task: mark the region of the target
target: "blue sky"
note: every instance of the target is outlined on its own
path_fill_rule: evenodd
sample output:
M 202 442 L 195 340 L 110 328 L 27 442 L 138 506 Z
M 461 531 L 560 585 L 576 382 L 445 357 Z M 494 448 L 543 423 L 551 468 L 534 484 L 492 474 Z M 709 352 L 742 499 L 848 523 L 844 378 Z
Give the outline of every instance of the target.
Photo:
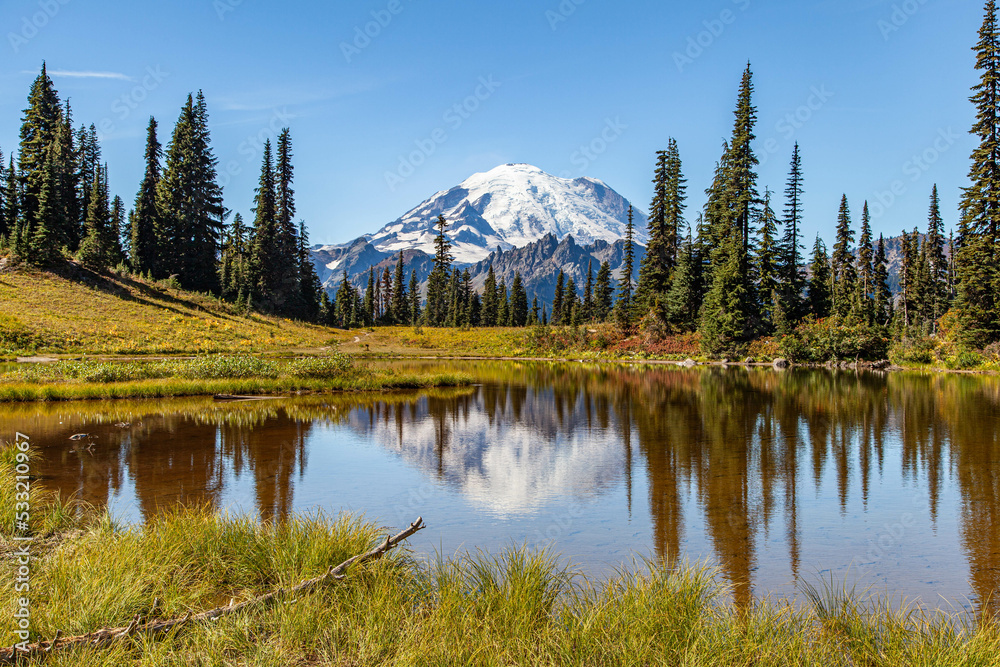
M 931 186 L 939 184 L 947 226 L 953 227 L 974 141 L 968 134 L 975 113 L 967 98 L 976 78 L 972 48 L 982 19 L 982 3 L 965 0 L 710 0 L 703 2 L 612 2 L 608 0 L 510 0 L 492 3 L 445 0 L 362 0 L 349 3 L 245 0 L 4 0 L 0 6 L 0 148 L 7 154 L 16 147 L 18 126 L 31 81 L 45 59 L 62 98 L 71 97 L 76 120 L 102 126 L 104 158 L 110 163 L 112 189 L 131 204 L 141 179 L 145 128 L 150 114 L 159 119 L 165 144 L 187 93 L 203 88 L 210 108 L 212 136 L 228 206 L 248 217 L 260 164 L 259 141 L 287 124 L 294 140 L 298 210 L 316 243 L 340 243 L 381 227 L 437 191 L 505 162 L 528 162 L 556 175 L 599 177 L 645 211 L 651 198 L 655 151 L 677 138 L 690 188 L 688 219 L 693 222 L 731 127 L 738 83 L 748 59 L 755 74 L 761 185 L 782 193 L 794 141 L 801 143 L 806 183 L 805 233 L 831 239 L 841 194 L 847 193 L 857 227 L 864 199 L 872 203 L 875 232 L 890 235 L 925 223 Z

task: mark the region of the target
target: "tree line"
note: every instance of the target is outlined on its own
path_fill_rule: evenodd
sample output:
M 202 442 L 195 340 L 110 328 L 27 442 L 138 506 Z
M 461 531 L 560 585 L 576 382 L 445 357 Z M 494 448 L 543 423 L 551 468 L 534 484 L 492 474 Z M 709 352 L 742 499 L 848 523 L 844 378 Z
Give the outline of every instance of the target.
M 887 241 L 882 235 L 874 240 L 868 203 L 863 203 L 858 237 L 846 193 L 839 204 L 832 252 L 817 235 L 807 262 L 802 234 L 804 179 L 802 151 L 794 144 L 780 217 L 773 191 L 760 187 L 753 144 L 757 119 L 752 70 L 748 63 L 740 82 L 731 137 L 724 142 L 704 207 L 693 226 L 685 221 L 687 186 L 677 140 L 656 154 L 646 256 L 635 268 L 633 214 L 629 209 L 624 262 L 616 281 L 607 262 L 589 268 L 584 289 L 560 271 L 551 312 L 533 296 L 530 302 L 519 273 L 508 288 L 490 268 L 482 289 L 474 289 L 469 269 L 455 268 L 445 218 L 438 217 L 435 254 L 424 297 L 415 269 L 407 280 L 403 255 L 378 275 L 370 268 L 366 290 L 353 287 L 345 271 L 334 294 L 322 289 L 312 265 L 304 223 L 295 224 L 291 139 L 287 128 L 278 138 L 276 150 L 266 143 L 250 227 L 237 214 L 228 226 L 211 150 L 204 95 L 188 96 L 164 155 L 157 138 L 157 122 L 151 118 L 146 145 L 146 172 L 132 210 L 126 216 L 121 198 L 110 199 L 94 126 L 73 131 L 70 106 L 61 104 L 44 69 L 33 85 L 22 127 L 18 163 L 0 169 L 0 240 L 34 263 L 45 264 L 69 253 L 97 269 L 124 263 L 133 271 L 156 278 L 176 276 L 183 287 L 215 293 L 245 306 L 342 327 L 383 325 L 482 326 L 574 325 L 611 320 L 627 331 L 654 322 L 676 332 L 699 332 L 706 354 L 741 352 L 750 341 L 763 336 L 788 335 L 803 323 L 822 320 L 898 338 L 938 334 L 943 326 L 965 344 L 981 347 L 1000 340 L 1000 84 L 1000 52 L 996 0 L 987 0 L 976 49 L 980 80 L 970 97 L 978 112 L 972 132 L 979 140 L 962 198 L 957 236 L 946 238 L 937 185 L 932 188 L 926 227 L 901 233 L 900 296 L 890 292 Z
M 215 294 L 246 308 L 311 321 L 320 320 L 321 286 L 311 261 L 305 224 L 295 222 L 291 137 L 287 128 L 278 136 L 276 160 L 268 141 L 255 201 L 253 227 L 247 227 L 238 213 L 230 225 L 217 177 L 217 161 L 212 150 L 206 101 L 202 92 L 187 97 L 165 150 L 158 139 L 158 122 L 151 117 L 147 131 L 144 175 L 132 208 L 126 212 L 124 200 L 109 193 L 107 163 L 103 163 L 96 126 L 74 128 L 70 103 L 62 103 L 44 64 L 30 91 L 22 122 L 17 162 L 12 154 L 6 167 L 0 151 L 0 243 L 31 264 L 49 266 L 70 257 L 99 272 L 114 269 L 158 280 L 173 279 L 180 288 Z

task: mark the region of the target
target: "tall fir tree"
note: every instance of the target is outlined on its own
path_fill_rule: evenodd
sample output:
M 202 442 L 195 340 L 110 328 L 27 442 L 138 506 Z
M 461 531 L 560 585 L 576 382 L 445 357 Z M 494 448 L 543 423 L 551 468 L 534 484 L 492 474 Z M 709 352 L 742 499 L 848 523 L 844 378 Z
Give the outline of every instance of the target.
M 160 240 L 157 235 L 157 229 L 163 227 L 159 221 L 157 202 L 157 191 L 161 175 L 161 161 L 163 152 L 157 136 L 158 125 L 154 117 L 150 117 L 147 133 L 145 153 L 145 173 L 136 198 L 131 219 L 131 265 L 134 272 L 140 274 L 158 274 L 156 263 L 158 255 L 167 251 L 158 247 Z
M 945 250 L 946 241 L 944 233 L 944 224 L 940 209 L 940 200 L 936 183 L 932 190 L 928 220 L 928 226 L 926 240 L 929 273 L 928 314 L 932 321 L 932 331 L 937 334 L 937 321 L 950 309 L 949 265 Z
M 21 226 L 20 235 L 25 242 L 24 247 L 35 246 L 44 239 L 46 261 L 53 259 L 61 241 L 60 219 L 62 210 L 59 200 L 58 165 L 54 163 L 55 156 L 49 152 L 63 121 L 61 104 L 53 83 L 47 72 L 47 65 L 43 63 L 40 74 L 33 82 L 22 120 L 18 160 Z M 50 180 L 45 209 L 46 219 L 40 220 L 41 198 L 46 179 Z M 45 230 L 36 238 L 36 227 L 44 222 Z M 29 256 L 30 261 L 40 261 Z
M 831 276 L 832 276 L 830 260 L 825 243 L 817 236 L 814 246 L 810 266 L 810 276 L 807 287 L 809 308 L 811 314 L 817 319 L 822 319 L 830 316 L 832 309 Z
M 157 192 L 160 229 L 159 235 L 161 252 L 156 263 L 160 276 L 177 274 L 183 287 L 196 291 L 214 292 L 218 290 L 218 274 L 215 267 L 225 225 L 221 189 L 217 182 L 216 161 L 211 148 L 207 108 L 203 94 L 199 91 L 196 97 L 189 95 L 180 115 L 165 155 L 165 165 Z
M 696 259 L 693 240 L 689 229 L 687 241 L 682 245 L 677 266 L 673 275 L 670 288 L 665 303 L 670 324 L 675 328 L 682 331 L 692 331 L 696 328 L 698 311 L 701 302 L 701 298 L 696 281 Z
M 854 257 L 854 236 L 846 193 L 842 198 L 838 215 L 836 233 L 836 239 L 831 260 L 831 265 L 833 285 L 833 313 L 840 317 L 847 317 L 854 312 L 857 278 Z
M 804 264 L 800 240 L 803 211 L 803 178 L 800 145 L 796 142 L 794 148 L 785 191 L 786 203 L 784 211 L 784 235 L 781 242 L 782 258 L 780 270 L 782 287 L 782 305 L 788 318 L 794 321 L 803 315 L 803 294 L 805 287 L 805 277 L 802 268 Z
M 298 247 L 296 261 L 298 277 L 299 295 L 299 317 L 308 322 L 318 322 L 320 311 L 320 295 L 323 290 L 322 284 L 316 272 L 312 258 L 307 231 L 304 222 L 300 222 L 297 238 Z
M 881 326 L 888 325 L 892 318 L 892 296 L 888 281 L 888 261 L 884 238 L 880 235 L 873 262 L 873 297 L 874 323 Z
M 976 120 L 970 132 L 980 140 L 971 156 L 970 185 L 964 190 L 960 205 L 961 211 L 957 264 L 958 296 L 958 314 L 964 340 L 970 344 L 984 346 L 1000 337 L 1000 315 L 996 296 L 1000 287 L 1000 273 L 997 269 L 997 248 L 1000 236 L 1000 112 L 1000 33 L 998 29 L 996 0 L 987 0 L 984 9 L 984 18 L 976 47 L 976 67 L 981 79 L 972 89 L 970 100 L 976 107 Z
M 30 239 L 28 247 L 28 259 L 31 263 L 41 266 L 52 264 L 60 258 L 60 247 L 61 235 L 56 223 L 60 204 L 58 198 L 58 182 L 56 169 L 51 158 L 42 162 L 40 188 L 36 196 L 35 222 L 34 226 L 26 226 L 22 233 Z
M 4 194 L 4 212 L 9 239 L 9 245 L 18 254 L 25 254 L 27 246 L 27 239 L 22 236 L 22 218 L 20 212 L 20 185 L 17 170 L 13 156 L 9 156 L 9 168 L 6 170 Z
M 513 281 L 511 291 L 511 325 L 515 327 L 523 327 L 527 324 L 528 318 L 528 308 L 527 295 L 525 290 L 520 272 L 516 272 Z
M 582 308 L 582 312 L 584 320 L 589 322 L 593 319 L 594 305 L 594 284 L 593 261 L 592 259 L 588 261 L 587 281 L 586 281 Z
M 395 268 L 392 292 L 392 306 L 393 324 L 402 325 L 409 324 L 411 320 L 409 312 L 410 307 L 405 280 L 405 267 L 403 253 L 400 250 Z
M 633 286 L 634 260 L 634 212 L 631 205 L 628 211 L 628 220 L 626 228 L 625 245 L 625 251 L 622 269 L 622 279 L 619 285 L 619 296 L 616 308 L 616 320 L 619 326 L 626 330 L 630 328 L 634 319 Z
M 566 277 L 563 271 L 560 269 L 557 279 L 554 294 L 551 317 L 551 323 L 556 326 L 564 324 L 564 319 L 565 281 Z
M 614 288 L 612 282 L 610 264 L 606 259 L 602 263 L 598 271 L 595 284 L 594 308 L 593 319 L 597 322 L 603 322 L 607 320 L 613 310 L 614 300 Z M 547 317 L 542 319 L 544 319 L 547 325 Z
M 781 250 L 777 241 L 778 226 L 779 222 L 771 206 L 771 192 L 766 190 L 758 222 L 758 241 L 756 251 L 756 269 L 758 284 L 757 292 L 760 296 L 760 332 L 767 334 L 773 332 L 774 320 L 774 303 L 779 302 L 781 290 Z
M 105 270 L 110 266 L 111 258 L 111 215 L 106 189 L 103 184 L 102 174 L 100 170 L 93 183 L 88 208 L 86 222 L 86 236 L 80 247 L 78 257 L 82 263 L 96 270 Z
M 435 242 L 435 256 L 432 270 L 428 280 L 428 290 L 425 317 L 428 326 L 443 326 L 447 323 L 451 303 L 449 285 L 453 256 L 451 252 L 452 245 L 445 232 L 448 224 L 443 215 L 439 215 L 436 225 L 438 232 Z
M 410 304 L 409 308 L 410 324 L 416 327 L 420 322 L 422 317 L 420 285 L 417 276 L 417 271 L 412 269 L 409 284 L 409 294 Z
M 739 352 L 752 335 L 757 314 L 754 271 L 750 259 L 750 238 L 759 200 L 756 169 L 759 162 L 752 148 L 757 111 L 753 103 L 752 71 L 748 64 L 741 81 L 732 136 L 717 171 L 706 207 L 706 215 L 712 228 L 711 261 L 711 286 L 706 295 L 701 314 L 702 347 L 710 355 Z
M 276 296 L 280 304 L 276 310 L 286 313 L 294 311 L 299 290 L 299 279 L 296 258 L 299 246 L 298 229 L 294 221 L 296 209 L 292 185 L 294 178 L 293 155 L 289 128 L 284 128 L 278 136 L 274 168 L 276 249 L 277 260 L 275 283 Z
M 263 149 L 261 169 L 254 200 L 253 247 L 252 251 L 251 268 L 254 284 L 254 295 L 267 310 L 275 310 L 280 302 L 283 279 L 278 240 L 276 188 L 272 146 L 270 140 L 266 140 Z
M 483 290 L 482 303 L 482 325 L 485 327 L 493 327 L 497 325 L 497 311 L 498 303 L 496 277 L 492 262 L 488 269 Z
M 866 201 L 863 208 L 862 217 L 861 235 L 859 239 L 857 251 L 857 271 L 856 298 L 858 314 L 866 324 L 874 324 L 875 316 L 874 292 L 876 287 L 875 282 L 874 251 L 868 202 Z
M 641 263 L 636 291 L 636 302 L 641 310 L 651 307 L 656 298 L 665 291 L 670 276 L 669 237 L 667 213 L 669 180 L 668 151 L 660 149 L 657 153 L 656 168 L 654 174 L 654 194 L 648 218 L 648 241 L 646 253 Z M 559 320 L 554 304 L 553 320 Z

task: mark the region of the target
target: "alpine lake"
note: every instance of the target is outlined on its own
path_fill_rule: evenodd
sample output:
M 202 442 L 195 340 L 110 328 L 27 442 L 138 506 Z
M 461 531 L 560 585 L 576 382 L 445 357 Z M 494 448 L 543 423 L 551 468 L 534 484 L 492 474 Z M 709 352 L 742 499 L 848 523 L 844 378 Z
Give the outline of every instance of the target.
M 422 515 L 429 527 L 410 540 L 411 549 L 426 558 L 523 546 L 549 549 L 579 570 L 597 578 L 640 565 L 642 557 L 714 565 L 737 605 L 752 605 L 754 598 L 795 599 L 804 584 L 841 583 L 896 602 L 957 611 L 993 611 L 1000 576 L 1000 378 L 976 375 L 813 370 L 560 363 L 397 361 L 399 369 L 421 366 L 470 373 L 478 384 L 463 388 L 375 394 L 344 394 L 222 403 L 211 399 L 15 404 L 0 405 L 0 437 L 28 434 L 41 455 L 32 470 L 46 487 L 109 510 L 120 523 L 138 523 L 176 505 L 197 505 L 274 520 L 296 513 L 354 513 L 388 527 L 404 526 Z

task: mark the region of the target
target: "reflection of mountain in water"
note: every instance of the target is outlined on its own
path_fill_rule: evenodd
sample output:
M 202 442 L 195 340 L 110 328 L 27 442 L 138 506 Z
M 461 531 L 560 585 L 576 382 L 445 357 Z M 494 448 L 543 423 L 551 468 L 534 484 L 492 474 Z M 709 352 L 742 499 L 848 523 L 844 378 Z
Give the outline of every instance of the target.
M 622 446 L 617 417 L 610 415 L 605 402 L 603 418 L 596 424 L 593 416 L 598 407 L 584 390 L 559 390 L 555 388 L 488 385 L 474 395 L 456 399 L 422 398 L 408 406 L 379 405 L 354 411 L 348 422 L 354 430 L 369 434 L 375 442 L 395 450 L 402 459 L 455 488 L 478 505 L 500 514 L 527 514 L 536 512 L 550 499 L 573 497 L 580 499 L 601 494 L 624 476 L 627 456 Z
M 833 490 L 821 517 L 860 528 L 868 517 L 850 516 L 853 511 L 878 517 L 877 497 L 924 494 L 927 505 L 915 511 L 936 532 L 943 499 L 955 507 L 959 544 L 942 546 L 969 570 L 971 597 L 983 603 L 1000 587 L 1000 378 L 961 376 L 894 375 L 730 369 L 642 369 L 616 366 L 477 364 L 483 385 L 474 389 L 406 395 L 332 397 L 221 408 L 205 401 L 171 402 L 168 415 L 161 404 L 112 405 L 110 414 L 90 414 L 82 404 L 69 416 L 63 406 L 8 407 L 0 416 L 0 430 L 30 432 L 45 458 L 37 467 L 45 484 L 99 505 L 131 482 L 144 517 L 177 502 L 219 506 L 227 483 L 250 477 L 258 511 L 264 518 L 289 515 L 298 476 L 306 474 L 306 440 L 317 422 L 344 423 L 489 511 L 516 517 L 533 512 L 555 498 L 607 499 L 619 483 L 630 491 L 634 456 L 645 477 L 654 548 L 667 560 L 683 556 L 685 526 L 702 529 L 738 603 L 749 606 L 762 552 L 786 564 L 793 580 L 814 565 L 803 561 L 804 546 L 830 526 L 805 523 L 799 513 L 823 491 Z M 92 452 L 72 448 L 68 436 L 81 430 L 98 436 Z M 864 564 L 867 548 L 854 539 L 857 559 Z

